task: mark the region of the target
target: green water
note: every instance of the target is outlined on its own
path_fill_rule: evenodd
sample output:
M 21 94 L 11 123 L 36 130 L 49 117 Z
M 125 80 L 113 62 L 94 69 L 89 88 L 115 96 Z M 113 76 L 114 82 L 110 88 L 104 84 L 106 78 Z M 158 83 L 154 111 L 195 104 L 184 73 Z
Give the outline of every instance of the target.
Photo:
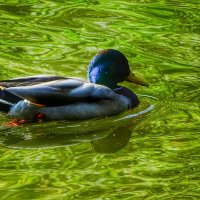
M 126 200 L 171 200 L 200 199 L 200 158 L 199 154 L 200 108 L 200 53 L 200 0 L 126 0 L 122 1 L 88 0 L 67 1 L 63 0 L 18 0 L 0 0 L 0 79 L 40 74 L 53 74 L 85 78 L 89 60 L 100 50 L 108 48 L 118 49 L 126 55 L 130 63 L 132 71 L 144 75 L 150 84 L 149 88 L 124 84 L 140 95 L 141 105 L 137 109 L 128 111 L 113 117 L 77 122 L 51 122 L 40 124 L 32 124 L 11 128 L 5 127 L 4 123 L 10 120 L 0 113 L 0 198 L 8 200 L 70 200 L 74 199 L 109 200 L 121 199 Z

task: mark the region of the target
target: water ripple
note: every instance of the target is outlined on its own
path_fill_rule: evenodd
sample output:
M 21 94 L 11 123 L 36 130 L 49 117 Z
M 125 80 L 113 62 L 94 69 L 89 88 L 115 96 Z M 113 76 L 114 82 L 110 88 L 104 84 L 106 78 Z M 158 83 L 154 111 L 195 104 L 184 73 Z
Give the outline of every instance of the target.
M 56 74 L 70 76 L 86 77 L 87 68 L 89 61 L 99 50 L 107 48 L 115 48 L 121 50 L 127 57 L 134 72 L 144 75 L 150 83 L 150 88 L 125 85 L 140 95 L 142 103 L 140 107 L 110 118 L 79 122 L 50 122 L 42 124 L 34 124 L 16 128 L 6 128 L 0 125 L 0 136 L 1 170 L 0 175 L 1 199 L 132 199 L 199 199 L 199 111 L 200 103 L 199 74 L 199 48 L 200 44 L 199 29 L 200 19 L 199 0 L 136 0 L 112 1 L 94 0 L 90 1 L 80 0 L 76 1 L 32 0 L 1 0 L 0 7 L 0 78 L 5 79 L 22 76 L 40 74 Z M 139 114 L 153 104 L 155 108 L 150 112 Z M 6 123 L 8 119 L 0 114 L 0 123 Z

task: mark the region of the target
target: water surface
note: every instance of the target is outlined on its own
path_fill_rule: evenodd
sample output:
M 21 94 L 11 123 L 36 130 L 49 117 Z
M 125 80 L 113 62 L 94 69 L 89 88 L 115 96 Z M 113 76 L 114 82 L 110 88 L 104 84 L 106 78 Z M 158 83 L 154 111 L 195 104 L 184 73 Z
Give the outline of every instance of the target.
M 185 199 L 199 199 L 200 161 L 199 153 L 200 107 L 200 60 L 199 56 L 200 48 L 200 0 L 136 0 L 112 1 L 97 0 L 89 1 L 79 0 L 75 1 L 55 0 L 1 0 L 0 5 L 0 79 L 6 79 L 29 75 L 44 74 L 51 74 L 80 77 L 85 78 L 89 61 L 100 49 L 113 48 L 122 51 L 128 58 L 132 71 L 145 76 L 150 84 L 149 88 L 124 84 L 138 94 L 141 100 L 141 104 L 137 109 L 128 111 L 113 117 L 74 122 L 53 122 L 25 125 L 21 127 L 8 128 L 3 125 L 10 120 L 0 113 L 0 193 L 1 199 L 17 200 L 44 199 L 48 200 L 57 199 L 80 199 L 109 200 L 122 199 L 126 200 Z

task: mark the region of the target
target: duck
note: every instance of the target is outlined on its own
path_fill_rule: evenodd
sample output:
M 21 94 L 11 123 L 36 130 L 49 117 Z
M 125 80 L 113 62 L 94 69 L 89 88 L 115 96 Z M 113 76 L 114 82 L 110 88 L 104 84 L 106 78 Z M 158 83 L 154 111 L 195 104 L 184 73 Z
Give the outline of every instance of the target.
M 131 72 L 128 61 L 124 54 L 118 50 L 112 49 L 107 49 L 101 51 L 95 55 L 89 63 L 87 75 L 87 80 L 81 79 L 81 78 L 50 75 L 43 75 L 31 76 L 0 81 L 0 112 L 6 113 L 9 117 L 14 119 L 31 121 L 42 120 L 82 120 L 99 117 L 116 115 L 128 109 L 136 108 L 140 102 L 136 94 L 126 87 L 121 86 L 118 84 L 125 81 L 148 87 L 148 83 Z

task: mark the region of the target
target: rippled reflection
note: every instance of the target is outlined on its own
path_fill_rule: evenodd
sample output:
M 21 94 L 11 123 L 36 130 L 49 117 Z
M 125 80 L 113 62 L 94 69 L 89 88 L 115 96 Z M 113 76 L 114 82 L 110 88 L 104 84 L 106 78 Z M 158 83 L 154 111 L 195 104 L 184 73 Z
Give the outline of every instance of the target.
M 57 147 L 73 145 L 85 142 L 91 142 L 92 146 L 94 150 L 100 153 L 110 153 L 115 152 L 120 150 L 127 145 L 129 141 L 132 134 L 132 128 L 139 125 L 141 118 L 144 119 L 144 116 L 148 114 L 154 109 L 154 105 L 151 105 L 143 96 L 143 101 L 139 107 L 133 111 L 129 111 L 117 116 L 113 117 L 109 117 L 106 119 L 95 119 L 91 121 L 85 120 L 81 122 L 74 121 L 64 122 L 66 121 L 54 122 L 32 123 L 23 125 L 19 127 L 7 127 L 5 121 L 1 129 L 1 146 L 11 148 L 42 148 Z

